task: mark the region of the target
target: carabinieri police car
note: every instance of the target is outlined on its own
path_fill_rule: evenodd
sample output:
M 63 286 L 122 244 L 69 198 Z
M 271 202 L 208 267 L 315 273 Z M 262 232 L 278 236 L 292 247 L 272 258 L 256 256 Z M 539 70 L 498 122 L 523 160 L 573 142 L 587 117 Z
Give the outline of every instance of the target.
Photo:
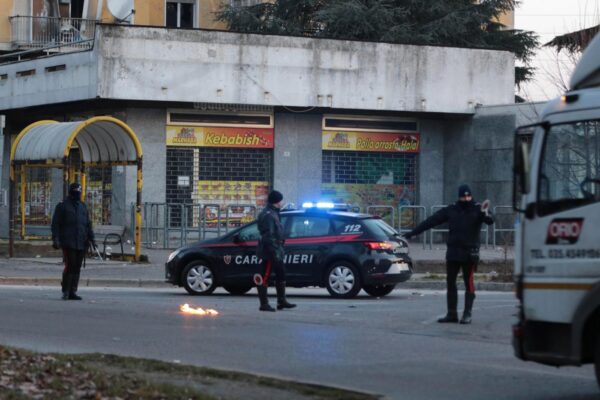
M 408 253 L 408 244 L 395 230 L 378 217 L 345 211 L 331 204 L 320 203 L 318 208 L 309 203 L 301 210 L 282 211 L 280 215 L 285 234 L 286 286 L 291 287 L 304 287 L 313 286 L 326 287 L 331 296 L 341 298 L 353 298 L 362 289 L 370 295 L 380 297 L 391 293 L 396 284 L 408 280 L 412 274 L 412 262 Z M 253 277 L 256 273 L 261 273 L 261 260 L 255 255 L 259 236 L 256 220 L 218 238 L 205 240 L 179 248 L 169 255 L 166 265 L 166 281 L 185 288 L 191 295 L 208 295 L 220 286 L 232 294 L 244 294 L 254 286 Z

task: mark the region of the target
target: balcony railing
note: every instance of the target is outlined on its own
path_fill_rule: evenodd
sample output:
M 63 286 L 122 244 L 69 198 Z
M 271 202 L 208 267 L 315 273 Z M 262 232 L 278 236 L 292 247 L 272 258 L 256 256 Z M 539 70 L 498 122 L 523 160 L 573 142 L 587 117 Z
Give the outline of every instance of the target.
M 38 49 L 54 47 L 64 47 L 75 50 L 86 49 L 92 49 L 95 32 L 96 20 L 73 18 L 51 17 L 16 16 L 9 17 L 11 25 L 11 43 L 14 48 L 23 49 Z

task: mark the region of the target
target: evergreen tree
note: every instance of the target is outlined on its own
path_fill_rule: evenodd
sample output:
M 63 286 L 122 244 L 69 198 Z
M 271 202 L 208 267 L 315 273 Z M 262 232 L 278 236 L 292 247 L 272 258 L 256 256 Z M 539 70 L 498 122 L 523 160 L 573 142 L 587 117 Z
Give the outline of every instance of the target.
M 218 13 L 217 18 L 227 23 L 230 30 L 238 32 L 296 35 L 388 42 L 406 44 L 485 48 L 511 51 L 524 66 L 516 68 L 516 85 L 520 84 L 532 78 L 533 68 L 528 65 L 538 45 L 538 37 L 532 32 L 511 29 L 507 30 L 498 20 L 501 15 L 514 9 L 518 0 L 276 0 L 271 3 L 261 3 L 253 6 L 243 7 L 226 6 Z

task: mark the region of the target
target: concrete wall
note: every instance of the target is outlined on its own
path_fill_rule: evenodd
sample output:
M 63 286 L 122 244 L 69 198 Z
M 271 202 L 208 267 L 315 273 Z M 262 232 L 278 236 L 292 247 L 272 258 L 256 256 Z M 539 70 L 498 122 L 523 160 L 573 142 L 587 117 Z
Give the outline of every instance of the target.
M 287 114 L 275 114 L 274 180 L 274 188 L 284 194 L 286 203 L 290 202 L 299 207 L 303 202 L 319 200 L 321 193 L 322 167 L 322 114 L 299 114 L 285 113 Z
M 136 134 L 142 145 L 143 157 L 143 180 L 142 201 L 164 203 L 166 199 L 166 135 L 165 131 L 166 119 L 166 108 L 128 108 L 126 112 L 126 122 Z M 125 200 L 127 212 L 126 218 L 129 226 L 130 212 L 130 205 L 136 201 L 136 168 L 127 166 L 125 173 L 125 181 L 127 189 Z
M 517 126 L 535 123 L 544 103 L 528 103 L 507 106 L 487 107 L 478 108 L 474 118 L 448 122 L 444 145 L 444 203 L 453 202 L 457 200 L 457 187 L 464 182 L 470 185 L 474 193 L 475 198 L 479 200 L 490 199 L 494 205 L 510 205 L 512 201 L 512 175 L 514 131 Z
M 350 41 L 242 34 L 225 32 L 118 26 L 100 26 L 95 49 L 99 52 L 99 96 L 103 98 L 145 100 L 311 107 L 316 106 L 369 110 L 422 111 L 453 113 L 471 113 L 475 104 L 504 104 L 514 101 L 514 57 L 509 52 L 438 47 L 399 45 Z
M 440 204 L 443 198 L 444 178 L 444 153 L 445 131 L 445 120 L 419 120 L 419 131 L 421 135 L 421 151 L 419 157 L 419 192 L 417 204 L 427 207 L 428 211 L 431 206 Z
M 65 54 L 23 62 L 18 62 L 0 66 L 0 75 L 6 74 L 7 78 L 0 81 L 0 110 L 7 110 L 39 105 L 47 105 L 72 101 L 92 99 L 96 97 L 97 89 L 97 68 L 96 53 L 92 51 Z M 18 72 L 35 69 L 35 75 L 17 76 Z M 53 67 L 63 65 L 66 69 L 52 72 L 46 71 L 47 67 Z

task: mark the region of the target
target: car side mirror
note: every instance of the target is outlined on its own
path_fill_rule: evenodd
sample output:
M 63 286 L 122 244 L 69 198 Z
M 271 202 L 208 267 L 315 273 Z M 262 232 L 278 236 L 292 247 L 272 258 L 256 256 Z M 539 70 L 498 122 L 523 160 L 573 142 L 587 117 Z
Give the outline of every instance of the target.
M 239 234 L 235 234 L 232 239 L 233 241 L 233 243 L 238 243 L 242 242 L 241 238 Z
M 521 209 L 521 198 L 530 192 L 530 173 L 531 169 L 529 157 L 529 153 L 530 151 L 528 142 L 530 142 L 532 135 L 523 133 L 522 131 L 518 130 L 515 136 L 513 164 L 513 209 L 518 212 L 524 212 L 525 210 Z

